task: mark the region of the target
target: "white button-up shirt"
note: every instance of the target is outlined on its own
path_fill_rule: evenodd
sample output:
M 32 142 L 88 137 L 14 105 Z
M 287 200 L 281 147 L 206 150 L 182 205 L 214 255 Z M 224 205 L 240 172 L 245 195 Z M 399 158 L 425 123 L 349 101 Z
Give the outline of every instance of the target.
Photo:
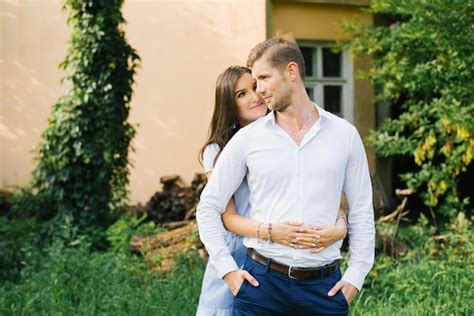
M 373 264 L 374 256 L 374 238 L 375 234 L 371 184 L 367 161 L 361 138 L 353 125 L 315 105 L 320 117 L 305 135 L 299 147 L 292 139 L 276 122 L 273 112 L 242 129 L 231 139 L 222 152 L 207 185 L 202 193 L 197 212 L 200 236 L 209 253 L 210 259 L 221 277 L 231 271 L 238 269 L 225 244 L 225 233 L 220 215 L 246 175 L 250 191 L 251 218 L 261 222 L 274 223 L 285 220 L 293 220 L 311 224 L 334 225 L 337 219 L 341 196 L 341 191 L 345 193 L 349 206 L 348 222 L 349 226 L 349 258 L 348 267 L 342 278 L 360 289 L 364 279 Z M 259 243 L 256 238 L 245 238 L 244 244 L 281 263 L 297 267 L 315 267 L 327 264 L 341 257 L 340 250 L 342 241 L 336 242 L 318 254 L 302 249 L 296 249 L 278 244 Z

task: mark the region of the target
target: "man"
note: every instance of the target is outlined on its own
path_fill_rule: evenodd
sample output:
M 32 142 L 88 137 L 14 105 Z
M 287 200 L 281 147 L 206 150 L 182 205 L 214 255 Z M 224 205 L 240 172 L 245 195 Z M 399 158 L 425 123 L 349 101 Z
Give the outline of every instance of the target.
M 374 227 L 371 184 L 364 147 L 355 127 L 344 120 L 325 111 L 310 101 L 304 86 L 304 59 L 296 43 L 276 36 L 259 44 L 251 52 L 247 63 L 257 83 L 257 92 L 263 96 L 272 112 L 265 117 L 242 129 L 234 136 L 221 153 L 209 182 L 202 194 L 197 214 L 198 223 L 201 230 L 201 238 L 209 252 L 211 261 L 236 296 L 234 307 L 234 315 L 347 315 L 348 306 L 362 286 L 365 277 L 372 266 L 374 254 Z M 257 236 L 267 236 L 271 241 L 271 223 L 286 220 L 329 225 L 335 222 L 338 214 L 341 192 L 345 193 L 349 207 L 349 260 L 348 267 L 341 280 L 338 264 L 341 242 L 333 244 L 319 253 L 260 241 Z M 266 224 L 261 226 L 263 231 L 256 232 L 256 238 L 246 238 L 244 243 L 250 250 L 243 270 L 239 270 L 228 251 L 223 236 L 225 231 L 219 216 L 246 175 L 250 191 L 251 217 Z

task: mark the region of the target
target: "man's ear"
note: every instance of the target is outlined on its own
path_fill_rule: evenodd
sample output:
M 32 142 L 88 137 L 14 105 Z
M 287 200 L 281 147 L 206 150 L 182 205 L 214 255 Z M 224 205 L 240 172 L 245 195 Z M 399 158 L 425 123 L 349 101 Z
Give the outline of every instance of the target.
M 296 80 L 299 76 L 299 69 L 298 64 L 294 62 L 290 62 L 287 66 L 286 69 L 288 76 L 289 81 L 292 82 Z

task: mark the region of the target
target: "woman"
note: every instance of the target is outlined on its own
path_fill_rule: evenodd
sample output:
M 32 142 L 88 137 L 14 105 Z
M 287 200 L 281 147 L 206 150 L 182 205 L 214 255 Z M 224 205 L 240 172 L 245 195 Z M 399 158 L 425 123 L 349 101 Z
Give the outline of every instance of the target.
M 239 129 L 266 115 L 268 110 L 262 97 L 255 92 L 256 83 L 247 67 L 233 66 L 227 69 L 218 77 L 216 86 L 214 111 L 210 126 L 209 139 L 201 150 L 199 156 L 208 177 L 209 177 L 221 150 Z M 242 242 L 242 237 L 258 238 L 264 241 L 270 237 L 269 225 L 249 218 L 250 207 L 249 200 L 249 191 L 246 179 L 245 178 L 222 215 L 223 224 L 229 232 L 226 236 L 226 241 L 230 252 L 239 267 L 243 265 L 246 254 L 246 249 Z M 285 221 L 273 224 L 271 228 L 271 241 L 288 246 L 318 252 L 335 242 L 344 238 L 347 232 L 344 210 L 340 210 L 340 215 L 335 226 L 311 225 L 303 225 L 303 223 L 291 221 Z M 238 289 L 231 284 L 227 285 L 218 275 L 212 264 L 208 263 L 204 277 L 197 315 L 232 315 L 233 299 Z

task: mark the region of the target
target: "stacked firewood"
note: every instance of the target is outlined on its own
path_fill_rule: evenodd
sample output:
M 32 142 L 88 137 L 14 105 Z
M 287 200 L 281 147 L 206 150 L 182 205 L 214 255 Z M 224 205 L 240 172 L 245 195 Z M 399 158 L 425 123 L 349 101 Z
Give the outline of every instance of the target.
M 159 179 L 163 186 L 162 191 L 156 192 L 146 204 L 145 206 L 140 205 L 136 206 L 135 212 L 139 214 L 145 212 L 147 213 L 149 219 L 161 224 L 184 221 L 194 218 L 196 209 L 200 195 L 207 182 L 205 174 L 196 174 L 190 186 L 186 186 L 182 179 L 177 175 L 163 177 Z
M 152 272 L 159 271 L 168 271 L 174 266 L 174 262 L 177 254 L 186 253 L 192 251 L 197 251 L 202 258 L 207 256 L 199 239 L 197 229 L 197 225 L 195 221 L 189 220 L 180 227 L 154 235 L 148 236 L 133 236 L 130 242 L 131 251 L 141 253 L 144 258 L 147 265 Z
M 202 257 L 206 255 L 198 236 L 197 226 L 195 220 L 195 214 L 200 195 L 207 182 L 205 174 L 196 174 L 190 186 L 186 185 L 178 175 L 161 177 L 160 181 L 163 186 L 161 191 L 156 192 L 146 204 L 145 206 L 139 205 L 135 207 L 135 212 L 138 214 L 146 212 L 149 219 L 169 229 L 170 230 L 151 236 L 134 236 L 131 240 L 130 244 L 131 250 L 142 254 L 151 271 L 167 271 L 174 266 L 174 259 L 177 254 L 197 250 Z

